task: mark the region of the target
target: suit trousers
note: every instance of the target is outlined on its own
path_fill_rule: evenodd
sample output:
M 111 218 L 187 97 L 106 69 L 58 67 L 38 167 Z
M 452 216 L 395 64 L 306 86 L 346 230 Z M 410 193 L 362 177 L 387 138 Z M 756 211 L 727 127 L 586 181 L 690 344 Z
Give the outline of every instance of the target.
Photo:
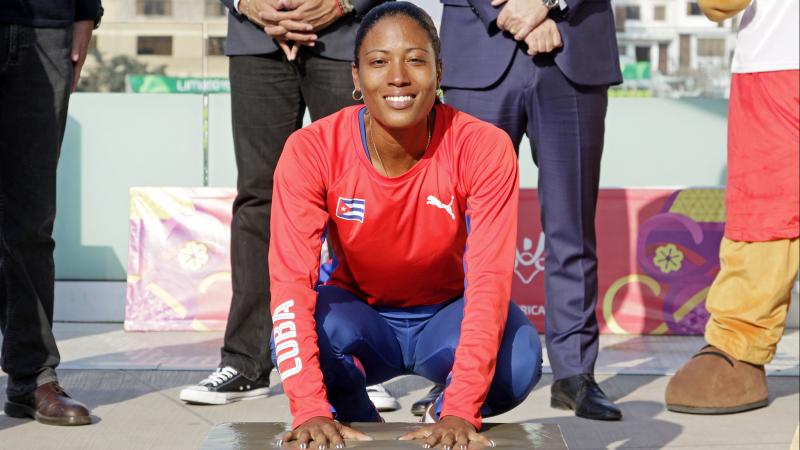
M 530 138 L 533 158 L 539 169 L 538 195 L 541 206 L 541 219 L 546 241 L 545 283 L 546 299 L 546 326 L 545 333 L 549 359 L 556 379 L 593 372 L 598 349 L 598 330 L 595 308 L 597 297 L 597 267 L 595 217 L 607 105 L 607 86 L 583 86 L 571 82 L 556 65 L 552 54 L 542 54 L 531 58 L 518 46 L 509 68 L 499 81 L 486 89 L 445 89 L 445 102 L 463 111 L 494 124 L 508 133 L 517 149 L 524 133 Z
M 231 56 L 229 68 L 234 148 L 238 173 L 237 184 L 238 192 L 234 202 L 231 229 L 231 262 L 233 294 L 221 354 L 221 366 L 232 366 L 249 379 L 267 384 L 273 367 L 268 347 L 272 329 L 270 310 L 268 255 L 270 236 L 270 214 L 274 170 L 289 134 L 302 127 L 306 107 L 313 121 L 354 103 L 351 95 L 353 88 L 350 62 L 327 59 L 302 50 L 296 61 L 288 62 L 281 52 L 255 56 Z
M 8 375 L 7 396 L 12 397 L 28 393 L 40 385 L 56 380 L 55 368 L 61 360 L 52 331 L 54 300 L 54 242 L 52 234 L 56 211 L 56 172 L 66 121 L 73 67 L 69 57 L 72 38 L 72 28 L 35 28 L 17 25 L 0 24 L 0 326 L 3 336 L 1 365 Z

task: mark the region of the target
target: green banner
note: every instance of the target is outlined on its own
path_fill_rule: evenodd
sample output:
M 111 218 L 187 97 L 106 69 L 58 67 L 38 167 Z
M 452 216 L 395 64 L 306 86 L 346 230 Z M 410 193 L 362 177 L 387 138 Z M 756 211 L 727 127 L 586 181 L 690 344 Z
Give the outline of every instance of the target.
M 126 91 L 134 93 L 190 93 L 194 94 L 201 93 L 230 93 L 230 84 L 228 78 L 173 77 L 158 75 L 126 75 Z
M 653 97 L 653 92 L 651 89 L 641 88 L 626 88 L 613 88 L 609 89 L 608 93 L 609 97 L 627 97 L 644 98 L 648 98 Z
M 622 64 L 622 71 L 623 79 L 627 81 L 630 80 L 645 80 L 651 78 L 651 67 L 649 62 L 638 62 L 634 63 Z

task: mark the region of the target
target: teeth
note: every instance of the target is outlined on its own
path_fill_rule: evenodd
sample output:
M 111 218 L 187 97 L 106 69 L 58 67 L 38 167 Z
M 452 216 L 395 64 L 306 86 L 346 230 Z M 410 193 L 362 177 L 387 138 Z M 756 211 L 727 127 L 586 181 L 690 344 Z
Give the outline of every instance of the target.
M 409 101 L 413 100 L 411 96 L 388 96 L 385 98 L 389 101 L 394 102 L 402 102 Z

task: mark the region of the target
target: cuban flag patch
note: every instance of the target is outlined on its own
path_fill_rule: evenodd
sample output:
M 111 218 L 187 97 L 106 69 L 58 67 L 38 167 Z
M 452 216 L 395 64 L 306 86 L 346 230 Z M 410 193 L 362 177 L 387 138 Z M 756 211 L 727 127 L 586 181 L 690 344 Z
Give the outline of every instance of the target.
M 344 220 L 349 220 L 358 221 L 363 223 L 365 212 L 365 205 L 366 203 L 364 199 L 339 197 L 336 212 L 336 216 Z

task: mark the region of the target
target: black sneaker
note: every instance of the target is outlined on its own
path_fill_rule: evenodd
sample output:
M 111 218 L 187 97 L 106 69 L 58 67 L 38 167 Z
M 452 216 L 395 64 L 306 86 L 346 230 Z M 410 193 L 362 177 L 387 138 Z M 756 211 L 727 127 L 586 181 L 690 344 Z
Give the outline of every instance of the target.
M 209 376 L 195 385 L 183 389 L 179 396 L 180 400 L 190 403 L 216 405 L 222 405 L 241 400 L 248 400 L 266 397 L 269 393 L 268 385 L 252 381 L 246 378 L 235 369 L 229 366 L 218 369 Z
M 428 406 L 434 403 L 439 396 L 444 391 L 444 385 L 434 384 L 428 393 L 421 399 L 414 403 L 411 408 L 411 413 L 415 416 L 423 416 L 428 408 Z

